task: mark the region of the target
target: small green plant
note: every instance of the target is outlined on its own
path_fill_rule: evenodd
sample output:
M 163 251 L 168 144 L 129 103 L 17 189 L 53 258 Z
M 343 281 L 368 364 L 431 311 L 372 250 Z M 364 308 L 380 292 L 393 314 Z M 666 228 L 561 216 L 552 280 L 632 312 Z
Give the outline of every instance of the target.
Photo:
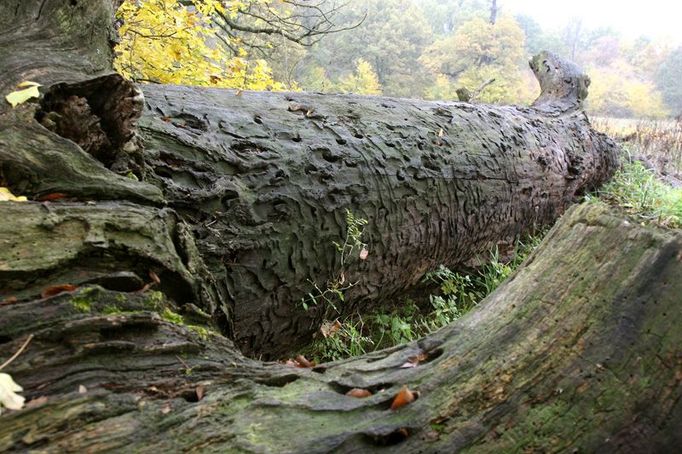
M 364 229 L 368 222 L 366 219 L 356 217 L 350 210 L 346 210 L 346 218 L 347 230 L 345 239 L 342 245 L 334 241 L 333 243 L 340 255 L 341 266 L 342 272 L 345 268 L 346 262 L 353 256 L 356 251 L 360 254 L 364 250 L 366 249 L 366 244 L 361 241 Z
M 319 339 L 309 346 L 306 353 L 318 362 L 322 362 L 333 361 L 355 356 L 359 356 L 372 350 L 374 343 L 371 337 L 363 334 L 364 330 L 365 332 L 363 319 L 358 315 L 357 319 L 351 319 L 341 324 L 339 329 L 331 335 Z
M 374 316 L 374 327 L 379 333 L 379 337 L 376 343 L 377 348 L 385 343 L 388 345 L 397 345 L 414 340 L 418 337 L 417 326 L 411 323 L 412 319 L 401 314 L 379 314 Z
M 300 302 L 301 307 L 305 310 L 309 310 L 311 306 L 317 306 L 324 303 L 325 309 L 329 308 L 333 309 L 336 313 L 341 313 L 335 304 L 345 302 L 345 292 L 359 282 L 348 282 L 346 279 L 346 268 L 352 258 L 356 257 L 361 260 L 367 259 L 367 245 L 361 241 L 364 229 L 368 222 L 366 219 L 356 217 L 350 210 L 346 210 L 346 234 L 343 243 L 332 242 L 336 249 L 339 255 L 340 267 L 339 271 L 327 284 L 326 288 L 322 289 L 318 284 L 310 280 L 307 281 L 313 286 L 314 291 L 308 293 L 307 297 L 302 298 Z

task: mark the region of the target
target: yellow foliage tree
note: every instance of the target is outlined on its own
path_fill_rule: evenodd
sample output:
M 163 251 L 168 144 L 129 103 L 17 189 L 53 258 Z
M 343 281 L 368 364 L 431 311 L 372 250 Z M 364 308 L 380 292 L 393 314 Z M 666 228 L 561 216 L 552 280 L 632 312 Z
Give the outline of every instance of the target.
M 477 99 L 484 102 L 508 103 L 528 101 L 532 98 L 532 94 L 528 88 L 520 68 L 524 66 L 525 55 L 524 51 L 525 34 L 514 18 L 506 16 L 499 18 L 494 25 L 479 16 L 462 24 L 452 36 L 437 41 L 426 50 L 420 61 L 436 75 L 441 74 L 449 76 L 457 86 L 475 90 L 487 80 L 494 78 L 495 82 L 487 87 Z M 437 84 L 443 85 L 443 80 L 436 79 Z
M 587 100 L 587 107 L 589 112 L 595 114 L 614 117 L 639 117 L 660 118 L 668 115 L 661 95 L 650 82 L 642 81 L 635 77 L 625 75 L 623 70 L 618 70 L 619 66 L 615 65 L 611 67 L 593 67 L 588 69 L 592 82 Z
M 189 5 L 173 0 L 125 0 L 116 14 L 121 24 L 119 31 L 122 40 L 116 47 L 115 68 L 124 76 L 140 82 L 147 82 L 261 90 L 283 90 L 285 86 L 274 81 L 268 64 L 263 60 L 251 60 L 237 37 L 227 38 L 217 35 L 212 16 L 218 12 L 230 17 L 236 16 L 240 8 L 246 6 L 244 1 L 193 0 Z M 248 0 L 254 2 L 263 3 L 270 0 Z M 228 52 L 224 43 L 234 51 Z
M 378 77 L 371 64 L 362 58 L 361 58 L 356 61 L 356 68 L 354 73 L 342 77 L 339 81 L 339 87 L 342 91 L 366 95 L 378 95 L 382 93 L 381 86 L 379 82 Z

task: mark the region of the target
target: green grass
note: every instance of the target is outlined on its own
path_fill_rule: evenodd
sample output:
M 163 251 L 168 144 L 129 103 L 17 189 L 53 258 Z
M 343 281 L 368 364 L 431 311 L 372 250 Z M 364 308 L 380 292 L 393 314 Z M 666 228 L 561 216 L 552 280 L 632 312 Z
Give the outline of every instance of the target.
M 652 223 L 665 227 L 682 228 L 682 188 L 674 188 L 657 178 L 656 174 L 653 170 L 647 169 L 639 160 L 625 164 L 617 173 L 612 180 L 601 189 L 598 194 L 599 198 L 608 203 L 623 209 L 639 222 Z

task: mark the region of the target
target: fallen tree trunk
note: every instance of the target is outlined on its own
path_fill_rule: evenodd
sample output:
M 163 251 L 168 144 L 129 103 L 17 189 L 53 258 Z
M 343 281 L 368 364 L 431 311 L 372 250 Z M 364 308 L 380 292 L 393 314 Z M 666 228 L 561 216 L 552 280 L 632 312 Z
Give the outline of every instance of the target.
M 365 452 L 379 446 L 399 444 L 401 452 L 458 452 L 462 450 L 493 452 L 672 452 L 682 441 L 682 315 L 678 305 L 682 287 L 682 234 L 632 224 L 602 205 L 587 204 L 570 210 L 523 267 L 469 315 L 421 341 L 341 362 L 322 365 L 312 370 L 244 359 L 226 338 L 158 317 L 159 309 L 168 302 L 140 293 L 122 293 L 96 288 L 1 308 L 0 338 L 12 340 L 3 344 L 3 352 L 14 351 L 29 333 L 36 336 L 24 354 L 12 366 L 11 371 L 35 403 L 25 410 L 0 416 L 0 451 L 38 449 L 44 452 L 120 450 L 143 452 L 199 450 L 257 452 Z M 420 393 L 418 400 L 394 411 L 389 408 L 403 384 Z M 344 395 L 352 388 L 368 389 L 373 395 L 363 399 Z
M 111 49 L 111 6 L 98 1 L 16 2 L 4 6 L 7 29 L 1 36 L 0 87 L 5 92 L 22 80 L 35 79 L 47 87 L 39 106 L 0 110 L 0 183 L 34 200 L 51 199 L 57 194 L 86 205 L 74 210 L 84 223 L 96 217 L 106 224 L 106 214 L 86 202 L 112 200 L 105 210 L 121 213 L 133 208 L 123 201 L 135 202 L 152 217 L 165 205 L 178 214 L 179 228 L 194 241 L 200 274 L 176 280 L 178 270 L 152 256 L 131 265 L 114 242 L 85 242 L 77 254 L 51 264 L 36 258 L 30 268 L 8 261 L 0 281 L 3 295 L 29 299 L 56 282 L 82 285 L 95 281 L 114 290 L 135 287 L 153 268 L 160 275 L 163 291 L 181 304 L 191 302 L 214 317 L 219 327 L 247 353 L 274 358 L 301 345 L 326 318 L 370 310 L 391 301 L 419 282 L 424 273 L 442 264 L 454 268 L 477 262 L 494 248 L 552 223 L 576 198 L 606 180 L 616 168 L 616 147 L 610 140 L 592 130 L 580 107 L 589 81 L 577 68 L 545 53 L 532 62 L 543 92 L 533 108 L 490 106 L 383 98 L 293 93 L 259 93 L 148 85 L 143 94 L 119 76 L 107 73 Z M 343 243 L 348 233 L 346 211 L 368 221 L 361 240 L 367 244 L 367 260 L 358 259 L 359 248 L 343 260 L 333 242 Z M 32 48 L 57 48 L 46 62 Z M 329 303 L 319 295 L 327 289 L 345 288 L 342 294 L 331 292 Z M 31 223 L 43 223 L 40 210 Z M 195 254 L 178 247 L 177 255 Z M 93 18 L 93 27 L 78 27 Z M 84 50 L 77 55 L 62 48 Z M 116 259 L 100 261 L 102 253 Z

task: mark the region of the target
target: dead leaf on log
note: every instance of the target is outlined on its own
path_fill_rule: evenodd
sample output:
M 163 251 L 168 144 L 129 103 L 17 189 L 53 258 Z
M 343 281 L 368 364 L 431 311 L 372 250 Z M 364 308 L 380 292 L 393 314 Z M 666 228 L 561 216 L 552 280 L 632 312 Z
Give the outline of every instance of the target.
M 27 201 L 27 198 L 24 196 L 15 196 L 15 195 L 11 193 L 9 189 L 5 187 L 0 187 L 0 201 L 4 201 L 23 202 Z
M 148 271 L 149 276 L 152 280 L 154 284 L 159 285 L 161 281 L 157 274 L 153 271 L 151 270 Z
M 414 401 L 418 397 L 418 393 L 411 391 L 405 384 L 401 389 L 396 395 L 391 405 L 390 409 L 394 411 L 404 406 L 409 404 Z
M 346 393 L 346 397 L 347 396 L 358 398 L 364 398 L 372 396 L 372 394 L 369 390 L 358 388 L 354 388 L 352 389 Z
M 78 390 L 79 394 L 86 394 L 88 390 L 87 389 L 83 384 L 79 385 Z
M 14 91 L 5 96 L 6 101 L 11 104 L 13 108 L 20 104 L 21 104 L 32 98 L 40 98 L 40 93 L 38 89 L 41 85 L 35 82 L 29 81 L 24 81 L 17 85 L 17 88 L 21 88 L 21 90 Z
M 422 352 L 417 355 L 409 357 L 407 362 L 402 365 L 401 368 L 412 368 L 416 367 L 422 362 L 428 359 L 428 354 L 424 352 Z
M 310 361 L 302 355 L 298 355 L 295 359 L 290 359 L 286 360 L 283 364 L 291 367 L 302 368 L 312 368 L 317 365 L 315 361 Z
M 54 201 L 62 199 L 69 197 L 64 193 L 57 192 L 55 193 L 51 193 L 40 196 L 37 200 L 42 202 L 43 201 Z
M 48 397 L 46 396 L 42 396 L 33 399 L 26 403 L 25 408 L 31 408 L 40 406 L 48 402 Z
M 78 287 L 72 284 L 61 284 L 48 287 L 41 292 L 41 297 L 46 298 L 50 297 L 66 292 L 71 292 L 76 291 Z
M 17 302 L 18 301 L 17 297 L 13 296 L 9 296 L 2 301 L 0 301 L 0 306 L 13 304 Z
M 298 355 L 295 359 L 298 363 L 300 368 L 311 368 L 315 366 L 316 365 L 315 361 L 310 361 L 306 359 L 303 355 Z
M 197 399 L 197 401 L 201 401 L 205 395 L 205 389 L 203 385 L 198 385 L 195 390 Z
M 338 319 L 333 322 L 327 322 L 323 323 L 320 329 L 321 334 L 326 338 L 332 337 L 341 329 L 342 325 Z

